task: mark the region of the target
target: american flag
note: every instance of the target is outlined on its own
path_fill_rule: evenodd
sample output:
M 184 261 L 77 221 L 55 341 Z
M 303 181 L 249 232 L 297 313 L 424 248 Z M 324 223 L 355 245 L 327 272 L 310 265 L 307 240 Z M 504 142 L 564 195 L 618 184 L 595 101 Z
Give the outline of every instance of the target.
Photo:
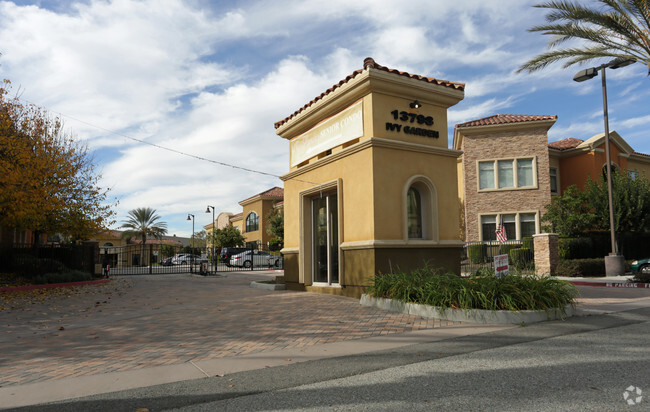
M 505 228 L 502 222 L 497 225 L 495 232 L 497 240 L 501 243 L 507 241 L 507 237 Z

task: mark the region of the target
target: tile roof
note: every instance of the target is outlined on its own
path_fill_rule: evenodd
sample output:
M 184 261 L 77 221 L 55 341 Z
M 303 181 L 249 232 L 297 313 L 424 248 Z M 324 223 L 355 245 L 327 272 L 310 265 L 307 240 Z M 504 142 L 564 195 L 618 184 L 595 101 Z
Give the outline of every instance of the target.
M 504 114 L 495 115 L 462 123 L 455 126 L 456 128 L 467 127 L 482 126 L 506 124 L 550 120 L 557 120 L 557 115 L 526 115 Z
M 583 140 L 574 138 L 568 138 L 550 143 L 547 145 L 551 148 L 559 150 L 564 150 L 574 148 L 583 143 Z
M 275 128 L 278 128 L 300 113 L 339 88 L 363 72 L 363 70 L 371 68 L 384 71 L 406 77 L 460 90 L 464 90 L 465 84 L 432 78 L 401 71 L 383 66 L 376 63 L 373 58 L 369 57 L 364 60 L 363 65 L 364 69 L 355 71 L 339 82 L 328 89 L 286 118 L 275 123 Z

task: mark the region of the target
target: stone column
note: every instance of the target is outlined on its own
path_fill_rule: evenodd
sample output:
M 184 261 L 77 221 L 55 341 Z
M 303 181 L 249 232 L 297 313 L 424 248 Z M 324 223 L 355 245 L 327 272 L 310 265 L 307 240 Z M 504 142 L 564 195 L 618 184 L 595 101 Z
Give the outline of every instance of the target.
M 537 275 L 542 276 L 554 276 L 559 260 L 559 248 L 558 235 L 556 234 L 542 233 L 533 236 L 534 244 L 534 250 L 535 270 Z

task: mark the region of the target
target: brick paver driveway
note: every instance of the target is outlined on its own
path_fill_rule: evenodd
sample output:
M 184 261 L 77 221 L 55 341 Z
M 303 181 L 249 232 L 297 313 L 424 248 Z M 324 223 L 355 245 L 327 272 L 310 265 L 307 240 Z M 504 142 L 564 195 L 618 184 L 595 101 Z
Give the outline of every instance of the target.
M 0 364 L 0 387 L 79 376 L 173 364 L 340 341 L 433 328 L 453 324 L 448 322 L 386 312 L 373 308 L 361 307 L 356 299 L 299 292 L 271 291 L 249 288 L 250 280 L 270 279 L 271 275 L 247 273 L 230 273 L 225 277 L 200 277 L 187 274 L 125 277 L 114 279 L 109 284 L 86 286 L 73 292 L 30 295 L 26 298 L 0 294 Z

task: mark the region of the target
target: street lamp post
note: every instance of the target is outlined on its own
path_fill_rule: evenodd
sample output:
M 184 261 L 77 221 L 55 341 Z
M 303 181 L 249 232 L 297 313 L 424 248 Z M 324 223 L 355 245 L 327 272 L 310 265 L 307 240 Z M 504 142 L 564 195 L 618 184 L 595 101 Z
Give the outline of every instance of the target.
M 194 257 L 193 239 L 194 237 L 194 222 L 195 216 L 192 214 L 188 214 L 187 221 L 192 220 L 192 236 L 190 240 L 191 254 L 190 263 L 191 261 L 190 268 L 190 273 L 193 273 Z
M 610 142 L 608 116 L 607 96 L 606 85 L 606 68 L 615 69 L 629 65 L 635 62 L 634 60 L 629 60 L 618 58 L 600 66 L 586 69 L 579 72 L 574 76 L 573 80 L 577 82 L 582 82 L 597 76 L 600 69 L 602 84 L 603 105 L 604 115 L 605 143 L 607 184 L 608 188 L 608 198 L 610 229 L 611 253 L 605 257 L 605 268 L 607 276 L 619 276 L 625 274 L 624 261 L 624 257 L 618 254 L 615 237 L 615 230 L 613 206 L 611 168 Z
M 212 212 L 212 225 L 211 246 L 211 259 L 214 265 L 216 264 L 215 257 L 215 246 L 214 242 L 215 230 L 215 207 L 213 206 L 208 205 L 206 209 L 205 213 L 210 213 L 210 208 Z

